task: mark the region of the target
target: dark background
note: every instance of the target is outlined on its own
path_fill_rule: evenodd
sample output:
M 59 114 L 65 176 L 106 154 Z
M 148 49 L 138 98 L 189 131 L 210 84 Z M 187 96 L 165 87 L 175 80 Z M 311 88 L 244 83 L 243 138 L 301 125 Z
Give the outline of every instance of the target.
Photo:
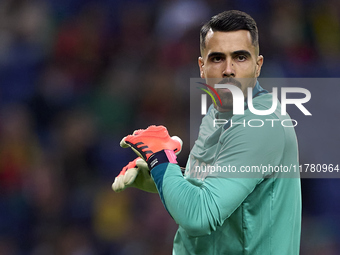
M 340 2 L 335 0 L 288 0 L 284 1 L 222 0 L 181 1 L 177 0 L 95 0 L 0 0 L 0 255 L 7 255 L 112 255 L 154 255 L 171 254 L 173 239 L 177 226 L 164 209 L 157 194 L 148 194 L 135 189 L 130 189 L 118 194 L 111 191 L 111 184 L 123 166 L 135 157 L 131 151 L 119 148 L 119 142 L 122 137 L 138 128 L 145 128 L 152 124 L 161 124 L 167 127 L 171 135 L 177 135 L 184 140 L 184 148 L 178 160 L 184 167 L 189 151 L 189 90 L 190 78 L 200 77 L 196 59 L 199 55 L 199 30 L 201 25 L 213 15 L 227 9 L 238 9 L 248 12 L 257 21 L 260 34 L 260 52 L 265 58 L 261 77 L 286 77 L 295 78 L 338 77 L 340 69 Z M 303 179 L 303 223 L 301 247 L 301 255 L 340 255 L 340 200 L 339 179 Z M 313 124 L 324 125 L 315 119 L 307 129 L 296 129 L 304 149 L 309 147 L 326 155 L 339 152 L 338 117 L 339 102 L 336 91 L 320 85 L 320 91 L 312 92 L 315 108 L 319 103 L 331 109 L 333 125 L 328 124 L 326 131 L 313 133 Z M 316 156 L 308 150 L 300 153 L 302 163 L 312 163 Z M 318 147 L 314 142 L 321 137 L 331 138 L 331 143 Z M 326 156 L 315 163 L 333 163 Z

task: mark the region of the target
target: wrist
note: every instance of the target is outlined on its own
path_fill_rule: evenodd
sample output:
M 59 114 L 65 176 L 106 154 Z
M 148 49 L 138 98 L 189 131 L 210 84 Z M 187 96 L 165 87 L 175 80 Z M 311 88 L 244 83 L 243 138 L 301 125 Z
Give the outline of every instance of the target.
M 172 150 L 167 150 L 167 149 L 155 153 L 151 155 L 147 161 L 148 166 L 150 170 L 150 171 L 155 167 L 163 163 L 172 163 L 177 164 L 176 155 L 174 151 Z

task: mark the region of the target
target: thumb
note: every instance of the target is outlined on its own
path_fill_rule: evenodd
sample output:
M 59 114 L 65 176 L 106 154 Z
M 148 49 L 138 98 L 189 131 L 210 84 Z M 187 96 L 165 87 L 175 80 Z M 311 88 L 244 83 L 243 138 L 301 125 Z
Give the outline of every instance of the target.
M 183 144 L 183 141 L 177 136 L 172 136 L 171 139 L 175 141 L 179 142 L 180 146 L 179 145 L 179 150 L 177 151 L 175 151 L 176 156 L 177 155 L 181 152 Z
M 130 168 L 132 169 L 128 169 L 123 177 L 123 181 L 126 186 L 127 184 L 127 186 L 132 184 L 135 180 L 138 174 L 138 171 L 140 171 L 136 168 Z
M 141 170 L 145 170 L 149 171 L 148 165 L 143 159 L 139 158 L 140 159 L 137 159 L 136 163 L 137 167 Z

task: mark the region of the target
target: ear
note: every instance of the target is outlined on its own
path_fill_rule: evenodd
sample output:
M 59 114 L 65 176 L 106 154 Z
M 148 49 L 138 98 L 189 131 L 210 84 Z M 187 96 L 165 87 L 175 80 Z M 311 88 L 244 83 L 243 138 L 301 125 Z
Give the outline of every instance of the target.
M 205 78 L 203 69 L 204 67 L 204 65 L 203 58 L 201 57 L 198 58 L 198 63 L 200 70 L 200 77 L 204 79 Z
M 259 77 L 263 63 L 264 58 L 262 57 L 264 56 L 260 55 L 257 57 L 256 68 L 256 74 L 255 72 L 256 77 Z

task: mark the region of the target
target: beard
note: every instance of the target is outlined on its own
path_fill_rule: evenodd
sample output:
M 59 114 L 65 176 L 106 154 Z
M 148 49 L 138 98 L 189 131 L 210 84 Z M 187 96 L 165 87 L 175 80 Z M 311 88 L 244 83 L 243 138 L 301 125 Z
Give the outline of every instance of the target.
M 221 99 L 222 105 L 218 99 L 216 108 L 219 109 L 223 111 L 231 111 L 233 108 L 233 96 L 230 90 L 228 89 L 224 89 L 220 88 L 222 89 L 216 89 L 217 92 Z M 221 80 L 218 84 L 224 84 L 233 85 L 237 87 L 242 90 L 242 83 L 234 78 L 230 77 L 229 78 L 225 78 Z
M 224 84 L 233 85 L 239 88 L 242 92 L 244 96 L 244 97 L 246 101 L 247 95 L 247 88 L 250 87 L 254 87 L 254 86 L 256 82 L 256 78 L 250 78 L 236 79 L 232 77 L 228 77 L 230 78 L 225 78 L 223 79 L 218 82 L 217 83 L 216 79 L 212 79 L 212 81 L 216 81 L 214 84 Z M 216 100 L 216 104 L 215 107 L 217 110 L 222 112 L 229 111 L 233 110 L 233 95 L 229 89 L 219 88 L 217 88 L 216 91 L 217 92 L 221 99 L 222 105 L 219 100 Z

